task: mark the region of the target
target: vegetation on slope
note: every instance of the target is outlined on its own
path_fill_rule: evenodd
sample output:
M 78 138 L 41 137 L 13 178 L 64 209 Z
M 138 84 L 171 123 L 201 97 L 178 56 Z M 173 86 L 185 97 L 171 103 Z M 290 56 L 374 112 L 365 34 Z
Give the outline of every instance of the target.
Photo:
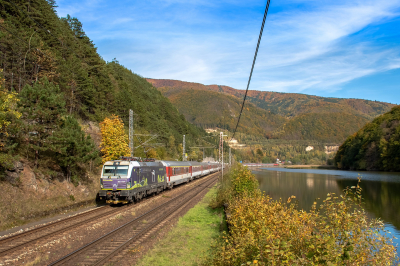
M 158 134 L 158 138 L 153 141 L 159 143 L 156 153 L 159 158 L 169 158 L 180 159 L 182 134 L 186 134 L 187 147 L 194 146 L 198 138 L 206 135 L 205 131 L 189 123 L 161 93 L 143 78 L 120 65 L 117 60 L 105 62 L 97 52 L 95 45 L 84 32 L 81 22 L 74 17 L 59 18 L 54 10 L 55 1 L 35 0 L 33 1 L 1 1 L 0 6 L 0 66 L 3 70 L 2 92 L 15 92 L 18 99 L 18 106 L 12 105 L 14 109 L 8 111 L 9 114 L 19 111 L 23 117 L 9 115 L 7 132 L 2 132 L 1 138 L 2 148 L 0 152 L 0 176 L 4 176 L 6 170 L 13 168 L 13 162 L 25 158 L 26 162 L 47 177 L 70 178 L 76 183 L 85 179 L 85 172 L 91 168 L 92 164 L 100 162 L 100 154 L 92 139 L 83 132 L 82 125 L 93 121 L 97 123 L 113 114 L 118 115 L 128 126 L 128 110 L 133 109 L 135 116 L 135 133 Z M 135 151 L 135 156 L 146 156 L 145 150 L 141 148 Z M 145 137 L 135 138 L 136 144 L 143 142 Z
M 330 114 L 317 112 L 319 113 L 312 113 L 302 114 L 295 117 L 286 122 L 285 124 L 274 132 L 274 137 L 279 139 L 294 140 L 303 140 L 301 139 L 314 140 L 326 143 L 339 143 L 355 132 L 369 121 L 367 119 L 362 117 L 343 112 L 331 113 Z
M 191 89 L 172 93 L 168 97 L 170 100 L 186 118 L 190 122 L 198 126 L 215 128 L 216 127 L 225 129 L 229 131 L 233 131 L 236 125 L 241 106 L 241 102 L 238 98 L 210 91 L 208 92 L 201 90 Z M 239 127 L 239 131 L 248 134 L 266 136 L 267 133 L 276 129 L 284 123 L 285 119 L 279 116 L 272 114 L 249 103 L 245 105 L 245 110 L 242 115 Z
M 347 138 L 345 142 L 340 147 L 336 155 L 335 160 L 338 167 L 342 169 L 373 170 L 396 171 L 400 171 L 400 106 L 395 106 L 389 112 L 376 118 L 371 122 L 366 124 L 364 127 L 354 134 Z
M 329 98 L 303 94 L 293 93 L 285 93 L 265 91 L 261 91 L 249 90 L 248 95 L 248 100 L 257 106 L 268 111 L 287 117 L 295 116 L 302 113 L 325 112 L 345 112 L 371 119 L 390 110 L 395 104 L 358 99 Z M 214 91 L 238 97 L 242 99 L 244 95 L 245 91 L 232 88 L 228 86 L 212 85 L 206 85 L 195 83 L 173 80 L 151 79 L 146 79 L 157 88 L 162 88 L 171 90 L 178 89 L 182 90 L 186 89 L 199 89 L 207 91 Z
M 252 110 L 245 108 L 243 116 L 247 118 L 242 120 L 243 124 L 239 129 L 240 132 L 257 137 L 291 140 L 310 140 L 326 143 L 342 143 L 348 135 L 352 134 L 373 118 L 389 110 L 393 106 L 392 104 L 356 99 L 327 98 L 303 94 L 249 91 L 246 107 L 253 106 Z M 234 113 L 240 111 L 240 106 L 223 104 L 235 100 L 241 103 L 244 94 L 244 90 L 237 90 L 227 86 L 209 85 L 170 80 L 147 79 L 177 106 L 180 111 L 184 113 L 187 118 L 198 117 L 203 119 L 193 119 L 188 121 L 204 127 L 209 125 L 199 123 L 205 120 L 210 121 L 215 120 L 214 116 L 219 114 L 218 127 L 230 130 L 232 117 L 224 113 L 229 111 Z M 200 111 L 196 106 L 207 103 L 210 98 L 219 98 L 219 109 L 216 115 L 215 108 L 206 108 Z M 196 91 L 197 98 L 191 100 L 191 105 L 181 102 L 192 90 Z M 261 116 L 255 115 L 253 110 L 265 109 L 267 116 Z M 270 124 L 269 127 L 258 126 L 266 123 Z M 265 131 L 260 132 L 259 127 Z

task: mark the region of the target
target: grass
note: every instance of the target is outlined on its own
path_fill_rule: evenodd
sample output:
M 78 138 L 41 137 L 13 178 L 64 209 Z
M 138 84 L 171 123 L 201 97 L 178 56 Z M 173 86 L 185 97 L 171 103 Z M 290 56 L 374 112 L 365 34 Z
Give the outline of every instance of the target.
M 174 266 L 179 265 L 201 265 L 205 260 L 208 255 L 208 251 L 213 240 L 220 236 L 222 231 L 226 229 L 226 225 L 222 208 L 213 210 L 209 207 L 209 203 L 216 194 L 217 190 L 215 185 L 196 206 L 187 212 L 184 216 L 180 218 L 176 226 L 159 242 L 155 246 L 152 250 L 148 251 L 146 255 L 136 264 L 141 266 L 150 265 L 154 266 L 159 265 L 167 266 L 168 265 Z M 134 253 L 136 250 L 132 250 Z

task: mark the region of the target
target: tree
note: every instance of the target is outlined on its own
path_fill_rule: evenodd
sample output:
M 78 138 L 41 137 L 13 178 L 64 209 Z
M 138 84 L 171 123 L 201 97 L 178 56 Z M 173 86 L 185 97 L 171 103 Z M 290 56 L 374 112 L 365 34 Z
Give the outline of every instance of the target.
M 153 148 L 149 149 L 146 153 L 146 158 L 157 158 L 158 156 L 157 151 L 154 149 Z
M 0 78 L 0 134 L 4 134 L 6 137 L 8 134 L 7 129 L 8 127 L 11 123 L 13 119 L 18 119 L 21 117 L 21 113 L 16 110 L 17 104 L 19 100 L 17 97 L 17 94 L 13 92 L 9 92 L 2 86 L 3 82 L 3 78 Z M 1 144 L 0 142 L 0 146 L 1 148 Z M 0 73 L 2 72 L 1 70 Z
M 16 93 L 12 92 L 8 92 L 3 86 L 3 80 L 4 79 L 0 78 L 0 137 L 1 135 L 0 142 L 0 168 L 8 168 L 12 167 L 12 163 L 14 159 L 12 155 L 10 154 L 9 150 L 13 150 L 12 149 L 14 145 L 7 145 L 9 141 L 9 131 L 8 129 L 11 123 L 21 117 L 21 113 L 17 111 L 17 107 L 18 99 Z
M 73 176 L 75 181 L 79 181 L 79 173 L 81 169 L 81 165 L 98 157 L 98 152 L 90 136 L 86 136 L 82 130 L 77 120 L 73 116 L 67 116 L 63 121 L 60 131 L 58 131 L 50 138 L 53 143 L 52 148 L 56 155 L 55 156 L 57 162 L 65 172 L 68 180 L 70 181 Z
M 112 117 L 106 118 L 100 123 L 101 137 L 102 135 L 101 143 L 100 143 L 103 161 L 104 162 L 111 160 L 119 159 L 120 156 L 130 156 L 130 151 L 128 143 L 128 136 L 124 130 L 124 125 L 121 119 L 115 115 L 110 116 Z
M 58 86 L 48 81 L 47 78 L 43 78 L 32 86 L 26 85 L 21 92 L 19 96 L 20 100 L 20 111 L 25 122 L 23 128 L 23 134 L 26 135 L 28 156 L 33 151 L 35 155 L 35 165 L 37 168 L 39 158 L 41 152 L 46 152 L 51 147 L 52 143 L 48 139 L 52 134 L 58 130 L 62 122 L 61 118 L 65 113 L 65 102 L 63 94 L 60 91 Z

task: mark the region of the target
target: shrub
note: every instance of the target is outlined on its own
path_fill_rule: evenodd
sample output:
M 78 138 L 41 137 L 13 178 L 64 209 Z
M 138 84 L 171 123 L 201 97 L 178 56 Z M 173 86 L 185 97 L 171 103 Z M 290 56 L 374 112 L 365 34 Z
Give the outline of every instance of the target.
M 241 197 L 245 193 L 249 195 L 260 193 L 258 186 L 258 181 L 248 168 L 240 164 L 236 164 L 233 168 L 228 174 L 224 176 L 224 179 L 219 181 L 219 188 L 216 196 L 210 203 L 210 207 L 215 208 L 221 207 L 225 204 L 229 204 L 231 200 L 235 199 L 237 197 Z
M 315 201 L 310 212 L 297 209 L 297 205 L 292 202 L 295 197 L 291 197 L 285 202 L 273 200 L 268 196 L 260 193 L 250 193 L 245 190 L 237 189 L 247 187 L 239 185 L 247 182 L 239 181 L 235 190 L 237 195 L 230 200 L 228 210 L 230 214 L 228 221 L 230 228 L 229 234 L 224 234 L 220 240 L 215 243 L 212 249 L 213 255 L 209 263 L 215 265 L 248 265 L 252 264 L 265 265 L 392 265 L 396 258 L 396 251 L 391 238 L 386 234 L 382 221 L 378 219 L 369 220 L 361 205 L 361 190 L 360 186 L 349 188 L 344 191 L 344 195 L 338 197 L 331 192 L 318 208 Z M 252 180 L 249 176 L 242 180 Z M 235 178 L 240 180 L 240 175 Z M 235 183 L 234 177 L 231 184 Z

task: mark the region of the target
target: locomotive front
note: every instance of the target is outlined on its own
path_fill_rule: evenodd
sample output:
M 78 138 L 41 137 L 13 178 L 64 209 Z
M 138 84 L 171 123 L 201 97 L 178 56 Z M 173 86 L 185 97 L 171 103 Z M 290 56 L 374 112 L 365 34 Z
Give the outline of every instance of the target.
M 114 204 L 121 203 L 127 203 L 133 201 L 132 196 L 133 196 L 132 189 L 132 175 L 137 171 L 132 171 L 134 167 L 139 167 L 139 163 L 132 161 L 109 161 L 104 164 L 101 176 L 100 185 L 101 183 L 101 190 L 99 191 L 99 195 L 102 199 L 104 197 L 107 201 L 105 202 Z

